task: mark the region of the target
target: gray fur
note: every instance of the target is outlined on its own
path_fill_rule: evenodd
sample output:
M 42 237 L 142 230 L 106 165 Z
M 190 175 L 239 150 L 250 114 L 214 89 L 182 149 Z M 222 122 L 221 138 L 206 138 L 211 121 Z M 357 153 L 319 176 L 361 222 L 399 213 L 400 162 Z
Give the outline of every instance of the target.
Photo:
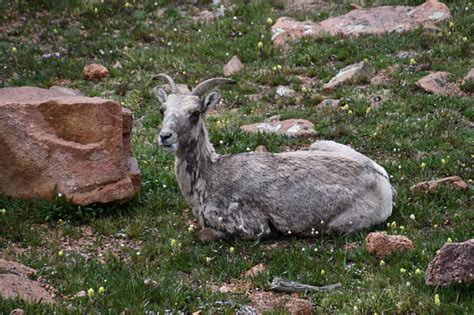
M 204 124 L 204 112 L 219 101 L 219 94 L 212 94 L 201 98 L 191 94 L 170 94 L 163 103 L 164 117 L 159 143 L 176 155 L 176 173 L 178 182 L 185 198 L 204 229 L 212 230 L 220 237 L 237 237 L 247 239 L 256 239 L 269 236 L 276 232 L 284 234 L 305 236 L 332 233 L 352 233 L 385 221 L 392 212 L 392 188 L 385 170 L 369 158 L 344 145 L 329 141 L 318 141 L 311 146 L 310 150 L 276 154 L 270 153 L 247 153 L 221 156 L 215 153 Z

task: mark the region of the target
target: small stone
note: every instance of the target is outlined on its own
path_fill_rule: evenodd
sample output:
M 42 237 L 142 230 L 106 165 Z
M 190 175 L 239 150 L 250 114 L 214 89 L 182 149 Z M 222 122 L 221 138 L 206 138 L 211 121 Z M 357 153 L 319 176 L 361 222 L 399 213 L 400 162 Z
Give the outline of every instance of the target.
M 468 189 L 468 184 L 463 181 L 459 176 L 450 176 L 452 177 L 448 177 L 440 179 L 422 182 L 415 185 L 410 188 L 412 191 L 419 192 L 436 192 L 439 185 L 444 185 L 448 184 L 452 185 L 453 188 L 457 190 L 464 190 Z
M 220 287 L 219 290 L 220 293 L 228 293 L 233 291 L 233 288 L 232 287 L 227 285 L 224 285 Z
M 313 304 L 309 301 L 304 299 L 296 298 L 290 298 L 290 299 L 284 306 L 285 309 L 292 315 L 311 315 L 315 313 Z
M 356 3 L 350 3 L 350 6 L 352 10 L 360 10 L 364 8 L 360 5 Z
M 83 69 L 83 75 L 86 80 L 92 80 L 90 81 L 96 80 L 100 80 L 108 76 L 109 72 L 108 72 L 107 68 L 102 65 L 98 64 L 88 64 L 90 65 L 86 65 Z
M 316 107 L 319 108 L 324 108 L 329 107 L 336 108 L 340 106 L 341 101 L 337 99 L 325 99 L 319 103 Z
M 323 85 L 323 90 L 326 92 L 332 91 L 335 88 L 347 83 L 356 83 L 367 79 L 366 64 L 364 61 L 358 63 L 349 65 L 341 69 L 328 83 Z
M 366 249 L 370 254 L 374 254 L 379 258 L 391 255 L 396 252 L 404 251 L 408 251 L 414 249 L 413 244 L 411 240 L 404 236 L 398 235 L 388 235 L 382 232 L 373 232 L 368 234 L 365 240 L 364 245 Z
M 288 87 L 284 86 L 278 86 L 276 90 L 276 94 L 281 97 L 288 97 L 293 96 L 295 95 L 295 91 L 292 89 Z
M 229 76 L 237 73 L 241 71 L 244 67 L 244 65 L 243 65 L 238 57 L 234 55 L 227 63 L 224 67 L 223 70 L 223 72 L 225 76 Z
M 265 146 L 261 145 L 260 145 L 256 147 L 255 152 L 256 153 L 264 153 L 268 152 L 268 151 Z
M 453 96 L 460 96 L 464 95 L 463 91 L 455 84 L 449 81 L 450 74 L 446 72 L 434 72 L 424 77 L 416 82 L 416 85 L 427 92 L 440 95 Z
M 402 51 L 404 50 L 400 51 L 395 55 L 398 58 L 405 59 L 418 57 L 419 55 L 420 54 L 416 51 L 411 50 L 407 51 Z
M 83 298 L 87 296 L 87 292 L 84 290 L 82 290 L 78 292 L 73 295 L 73 298 Z
M 117 60 L 114 64 L 113 67 L 115 69 L 122 69 L 123 67 L 121 63 L 119 63 L 121 62 Z
M 261 100 L 262 99 L 262 95 L 260 94 L 251 94 L 246 96 L 249 101 L 253 102 L 257 102 Z
M 461 284 L 465 285 L 474 284 L 474 238 L 461 243 L 447 243 L 442 247 L 437 255 L 429 264 L 425 272 L 425 281 L 427 285 L 447 287 L 453 284 Z
M 425 23 L 427 24 L 423 25 L 423 30 L 428 33 L 436 33 L 442 30 L 441 29 L 433 23 Z
M 242 131 L 251 133 L 266 132 L 275 133 L 281 135 L 285 135 L 291 138 L 306 137 L 310 137 L 316 135 L 314 128 L 314 124 L 308 120 L 300 119 L 290 119 L 288 120 L 280 121 L 266 122 L 246 125 L 239 127 Z
M 219 18 L 224 16 L 225 14 L 223 8 L 220 9 L 212 12 L 207 10 L 204 10 L 195 15 L 192 19 L 196 22 L 201 23 L 209 23 L 214 21 Z

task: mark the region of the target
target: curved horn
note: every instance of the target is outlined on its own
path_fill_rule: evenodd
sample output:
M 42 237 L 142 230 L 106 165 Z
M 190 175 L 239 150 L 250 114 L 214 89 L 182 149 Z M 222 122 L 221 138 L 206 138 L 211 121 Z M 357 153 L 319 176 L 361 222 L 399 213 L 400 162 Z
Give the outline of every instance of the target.
M 215 78 L 209 79 L 200 83 L 195 87 L 191 93 L 191 95 L 200 96 L 201 96 L 206 92 L 212 88 L 219 85 L 228 84 L 234 84 L 237 82 L 235 81 L 230 79 L 218 77 L 219 78 Z
M 153 80 L 163 79 L 167 80 L 168 83 L 171 89 L 171 93 L 176 94 L 178 93 L 178 89 L 176 84 L 173 79 L 169 76 L 165 74 L 158 74 L 154 76 L 153 75 Z

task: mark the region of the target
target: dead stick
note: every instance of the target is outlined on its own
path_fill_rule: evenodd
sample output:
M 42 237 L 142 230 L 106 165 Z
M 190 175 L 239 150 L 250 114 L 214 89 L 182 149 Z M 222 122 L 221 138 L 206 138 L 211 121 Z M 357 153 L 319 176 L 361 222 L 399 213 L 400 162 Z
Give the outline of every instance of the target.
M 315 286 L 303 284 L 291 281 L 287 281 L 277 277 L 273 279 L 272 283 L 270 285 L 272 290 L 280 292 L 290 293 L 297 292 L 311 291 L 316 292 L 322 291 L 333 290 L 342 287 L 341 283 L 339 283 L 323 286 Z

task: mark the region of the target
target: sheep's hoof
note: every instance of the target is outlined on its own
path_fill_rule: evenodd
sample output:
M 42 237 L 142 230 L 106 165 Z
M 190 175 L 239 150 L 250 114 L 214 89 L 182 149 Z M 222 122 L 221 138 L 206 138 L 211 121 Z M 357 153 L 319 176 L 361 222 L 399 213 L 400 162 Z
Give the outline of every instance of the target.
M 224 233 L 218 231 L 211 228 L 203 228 L 198 232 L 198 236 L 201 241 L 207 243 L 205 242 L 209 242 L 219 240 L 224 238 Z

